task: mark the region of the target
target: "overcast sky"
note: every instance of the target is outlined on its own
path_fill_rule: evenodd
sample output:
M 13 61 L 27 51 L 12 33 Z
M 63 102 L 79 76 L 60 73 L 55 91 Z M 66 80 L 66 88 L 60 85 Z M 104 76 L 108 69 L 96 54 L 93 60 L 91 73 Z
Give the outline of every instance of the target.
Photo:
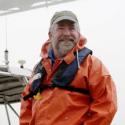
M 72 2 L 55 6 L 53 6 L 46 8 L 37 9 L 25 12 L 0 17 L 0 65 L 4 60 L 3 56 L 3 52 L 6 48 L 5 31 L 5 21 L 7 21 L 7 44 L 9 52 L 9 57 L 10 65 L 13 66 L 19 67 L 17 63 L 18 60 L 22 59 L 26 60 L 25 67 L 32 69 L 37 62 L 40 58 L 40 53 L 42 44 L 48 39 L 48 33 L 49 23 L 51 18 L 55 11 L 64 10 L 72 10 L 78 17 L 80 25 L 81 30 L 81 34 L 85 36 L 88 41 L 86 46 L 93 50 L 93 54 L 102 60 L 103 62 L 109 70 L 116 84 L 118 97 L 118 111 L 111 125 L 125 125 L 125 101 L 124 97 L 125 93 L 125 53 L 125 43 L 124 45 L 125 39 L 125 0 L 77 0 L 76 2 Z M 8 125 L 4 107 L 0 104 L 0 121 L 2 121 L 2 125 Z M 10 116 L 11 114 L 11 119 L 12 125 L 18 125 L 18 118 L 9 110 Z M 13 106 L 19 113 L 20 105 L 21 104 L 17 104 Z

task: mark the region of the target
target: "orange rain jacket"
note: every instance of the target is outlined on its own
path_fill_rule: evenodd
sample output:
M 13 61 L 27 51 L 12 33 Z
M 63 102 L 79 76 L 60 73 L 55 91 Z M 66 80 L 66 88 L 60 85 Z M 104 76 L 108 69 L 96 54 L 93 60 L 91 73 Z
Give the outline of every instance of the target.
M 73 92 L 59 88 L 47 89 L 42 92 L 38 97 L 34 97 L 25 101 L 22 99 L 21 103 L 20 120 L 20 125 L 110 125 L 111 122 L 117 109 L 116 96 L 116 91 L 115 86 L 110 74 L 109 73 L 106 68 L 103 64 L 99 59 L 92 55 L 88 55 L 88 56 L 85 60 L 80 66 L 71 85 L 76 87 L 78 88 L 82 88 L 89 89 L 90 93 L 90 95 L 85 95 L 81 93 L 75 92 Z M 47 73 L 47 75 L 44 79 L 44 83 L 48 83 L 51 84 L 51 80 L 58 67 L 60 64 L 61 60 L 56 59 L 54 64 L 52 68 L 51 63 L 51 62 L 49 58 L 48 57 L 48 51 L 50 47 L 50 43 L 51 42 L 47 41 L 42 48 L 42 64 L 45 68 Z M 85 39 L 81 38 L 76 47 L 64 57 L 64 61 L 68 64 L 69 64 L 74 60 L 74 56 L 73 51 L 77 49 L 81 49 L 83 48 L 85 43 Z M 27 95 L 30 91 L 30 87 L 32 83 L 32 78 L 30 82 L 30 83 L 26 86 L 22 94 L 22 96 L 23 96 Z

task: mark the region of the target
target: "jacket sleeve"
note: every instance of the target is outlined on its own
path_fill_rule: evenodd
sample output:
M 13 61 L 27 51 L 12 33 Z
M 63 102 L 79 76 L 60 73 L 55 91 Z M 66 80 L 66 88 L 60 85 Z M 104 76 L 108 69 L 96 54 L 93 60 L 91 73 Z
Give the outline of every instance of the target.
M 30 119 L 31 121 L 32 111 L 32 101 L 33 100 L 29 99 L 25 101 L 22 99 L 21 102 L 20 116 L 19 120 L 20 124 L 21 125 L 29 125 Z M 28 94 L 30 89 L 30 84 L 27 84 L 25 88 L 24 89 L 23 94 L 22 92 L 22 96 L 24 96 Z
M 86 115 L 86 119 L 84 123 L 84 125 L 110 125 L 113 118 L 116 112 L 117 108 L 117 103 L 116 90 L 115 85 L 108 71 L 105 67 L 100 60 L 95 57 L 92 57 L 91 60 L 91 66 L 90 66 L 88 79 L 89 83 L 89 87 L 92 99 L 92 100 L 88 113 Z

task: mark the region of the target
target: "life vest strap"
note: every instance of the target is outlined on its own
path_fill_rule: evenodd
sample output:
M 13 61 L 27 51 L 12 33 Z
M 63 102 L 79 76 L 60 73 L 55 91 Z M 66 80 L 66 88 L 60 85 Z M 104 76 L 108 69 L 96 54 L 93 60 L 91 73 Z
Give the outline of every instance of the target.
M 52 84 L 47 86 L 49 87 L 47 88 L 55 88 L 55 87 L 63 89 L 74 92 L 78 92 L 83 94 L 88 95 L 90 94 L 89 90 L 82 88 L 77 88 L 73 86 L 70 85 L 66 86 L 62 86 L 58 84 Z

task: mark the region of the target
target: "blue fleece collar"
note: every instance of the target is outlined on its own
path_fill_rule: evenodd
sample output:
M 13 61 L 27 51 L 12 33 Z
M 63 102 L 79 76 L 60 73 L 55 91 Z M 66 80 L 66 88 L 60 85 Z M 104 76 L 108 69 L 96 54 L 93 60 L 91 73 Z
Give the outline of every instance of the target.
M 51 60 L 53 66 L 55 59 L 55 57 L 53 49 L 50 49 L 48 53 L 48 56 Z

